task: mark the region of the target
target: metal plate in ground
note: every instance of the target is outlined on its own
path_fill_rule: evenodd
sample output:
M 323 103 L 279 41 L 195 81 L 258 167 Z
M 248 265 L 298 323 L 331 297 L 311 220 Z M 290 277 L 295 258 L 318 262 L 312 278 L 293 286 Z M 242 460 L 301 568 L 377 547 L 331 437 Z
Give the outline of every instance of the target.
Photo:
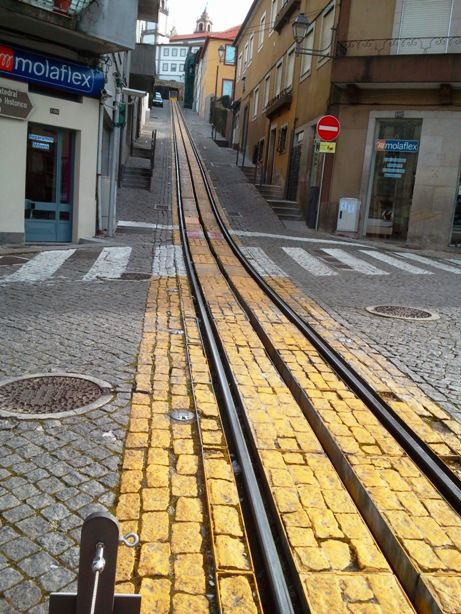
M 171 412 L 170 416 L 172 420 L 180 422 L 184 422 L 188 423 L 192 422 L 195 418 L 195 414 L 188 410 L 175 410 Z
M 392 305 L 379 305 L 375 306 L 366 307 L 366 310 L 374 315 L 384 317 L 415 321 L 430 321 L 439 319 L 439 315 L 430 311 L 412 307 Z
M 17 378 L 0 381 L 0 415 L 4 417 L 13 417 L 22 419 L 51 418 L 58 418 L 82 413 L 102 406 L 112 399 L 112 389 L 110 384 L 96 378 L 70 373 L 54 373 L 52 374 L 33 374 Z

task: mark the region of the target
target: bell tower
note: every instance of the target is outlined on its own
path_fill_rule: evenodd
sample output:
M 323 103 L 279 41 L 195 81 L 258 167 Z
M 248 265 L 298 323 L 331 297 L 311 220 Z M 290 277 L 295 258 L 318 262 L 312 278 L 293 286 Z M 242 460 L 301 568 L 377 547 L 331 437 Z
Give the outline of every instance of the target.
M 196 21 L 196 26 L 195 33 L 199 33 L 204 32 L 204 33 L 212 31 L 212 22 L 207 12 L 207 8 L 206 5 L 202 14 Z

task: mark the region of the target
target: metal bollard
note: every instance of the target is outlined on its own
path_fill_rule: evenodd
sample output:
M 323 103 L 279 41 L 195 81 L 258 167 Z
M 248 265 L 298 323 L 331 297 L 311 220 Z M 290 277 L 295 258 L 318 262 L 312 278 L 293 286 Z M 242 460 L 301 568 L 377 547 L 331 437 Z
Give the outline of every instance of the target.
M 118 544 L 122 543 L 130 548 L 137 545 L 139 541 L 137 535 L 131 533 L 120 538 L 118 520 L 107 512 L 96 512 L 86 518 L 82 528 L 77 593 L 52 593 L 50 597 L 49 614 L 140 614 L 141 596 L 130 594 L 126 595 L 114 594 Z

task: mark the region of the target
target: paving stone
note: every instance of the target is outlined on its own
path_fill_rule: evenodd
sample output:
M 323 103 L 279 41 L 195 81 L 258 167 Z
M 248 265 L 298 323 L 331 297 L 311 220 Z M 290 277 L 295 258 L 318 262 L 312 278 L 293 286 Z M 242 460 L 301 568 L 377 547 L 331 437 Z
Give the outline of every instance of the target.
M 38 586 L 31 581 L 26 581 L 12 588 L 5 592 L 5 595 L 14 607 L 23 612 L 29 612 L 31 608 L 37 604 L 42 598 L 42 593 Z
M 12 527 L 3 526 L 4 527 L 0 527 L 0 545 L 10 541 L 20 536 L 18 534 L 14 529 L 10 528 Z
M 57 561 L 51 557 L 48 553 L 42 551 L 37 553 L 30 557 L 20 562 L 19 566 L 26 575 L 31 578 L 35 578 L 42 575 L 50 569 L 52 565 L 57 565 Z
M 56 521 L 61 520 L 70 514 L 68 508 L 61 504 L 57 503 L 49 506 L 43 509 L 41 513 L 46 518 L 51 521 L 55 520 Z
M 44 519 L 40 516 L 34 516 L 34 517 L 23 520 L 16 525 L 20 528 L 23 533 L 29 537 L 34 538 L 40 537 L 46 534 L 49 529 L 49 522 Z
M 64 533 L 52 532 L 48 532 L 44 534 L 37 538 L 37 543 L 39 543 L 45 550 L 53 555 L 59 555 L 73 545 L 74 541 L 68 538 Z
M 52 505 L 55 501 L 48 495 L 43 493 L 39 495 L 32 497 L 26 500 L 29 505 L 33 508 L 37 510 L 41 510 L 46 507 Z
M 54 494 L 63 489 L 64 485 L 63 485 L 62 481 L 53 476 L 54 477 L 48 477 L 37 482 L 37 486 L 44 492 L 50 495 Z M 48 475 L 45 471 L 44 474 Z
M 39 550 L 38 546 L 29 539 L 25 537 L 19 537 L 14 539 L 3 545 L 2 552 L 10 559 L 16 562 L 21 560 Z
M 20 505 L 20 502 L 14 495 L 10 494 L 6 494 L 2 496 L 0 496 L 0 511 L 2 511 L 10 509 L 19 505 Z
M 78 568 L 79 560 L 79 546 L 73 546 L 67 550 L 63 553 L 59 555 L 60 560 L 65 564 L 71 569 L 73 570 Z
M 4 591 L 13 586 L 19 583 L 24 577 L 16 570 L 11 568 L 6 568 L 8 569 L 3 570 L 0 576 L 0 591 Z
M 26 504 L 16 507 L 11 509 L 3 513 L 4 518 L 10 522 L 15 524 L 19 521 L 32 515 L 36 512 Z
M 74 579 L 76 574 L 69 570 L 62 567 L 58 567 L 49 571 L 43 575 L 39 579 L 38 577 L 38 582 L 46 592 L 55 592 L 59 591 L 70 582 Z

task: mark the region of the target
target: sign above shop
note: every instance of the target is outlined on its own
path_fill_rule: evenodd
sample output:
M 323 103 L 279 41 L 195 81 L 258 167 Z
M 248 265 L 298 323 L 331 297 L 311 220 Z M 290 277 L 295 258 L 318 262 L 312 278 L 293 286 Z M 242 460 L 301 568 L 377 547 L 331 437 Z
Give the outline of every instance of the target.
M 11 88 L 0 87 L 0 115 L 11 118 L 21 120 L 27 120 L 33 108 L 27 92 L 24 92 Z
M 99 97 L 104 85 L 104 76 L 102 71 L 86 66 L 44 55 L 34 53 L 30 51 L 9 45 L 0 44 L 0 76 L 35 83 L 76 94 L 94 97 Z
M 338 119 L 334 116 L 330 115 L 325 115 L 320 118 L 317 123 L 317 134 L 320 139 L 324 141 L 334 141 L 338 136 L 340 132 L 340 123 Z
M 378 139 L 376 142 L 376 151 L 392 152 L 403 153 L 418 153 L 419 149 L 419 140 L 393 139 Z

